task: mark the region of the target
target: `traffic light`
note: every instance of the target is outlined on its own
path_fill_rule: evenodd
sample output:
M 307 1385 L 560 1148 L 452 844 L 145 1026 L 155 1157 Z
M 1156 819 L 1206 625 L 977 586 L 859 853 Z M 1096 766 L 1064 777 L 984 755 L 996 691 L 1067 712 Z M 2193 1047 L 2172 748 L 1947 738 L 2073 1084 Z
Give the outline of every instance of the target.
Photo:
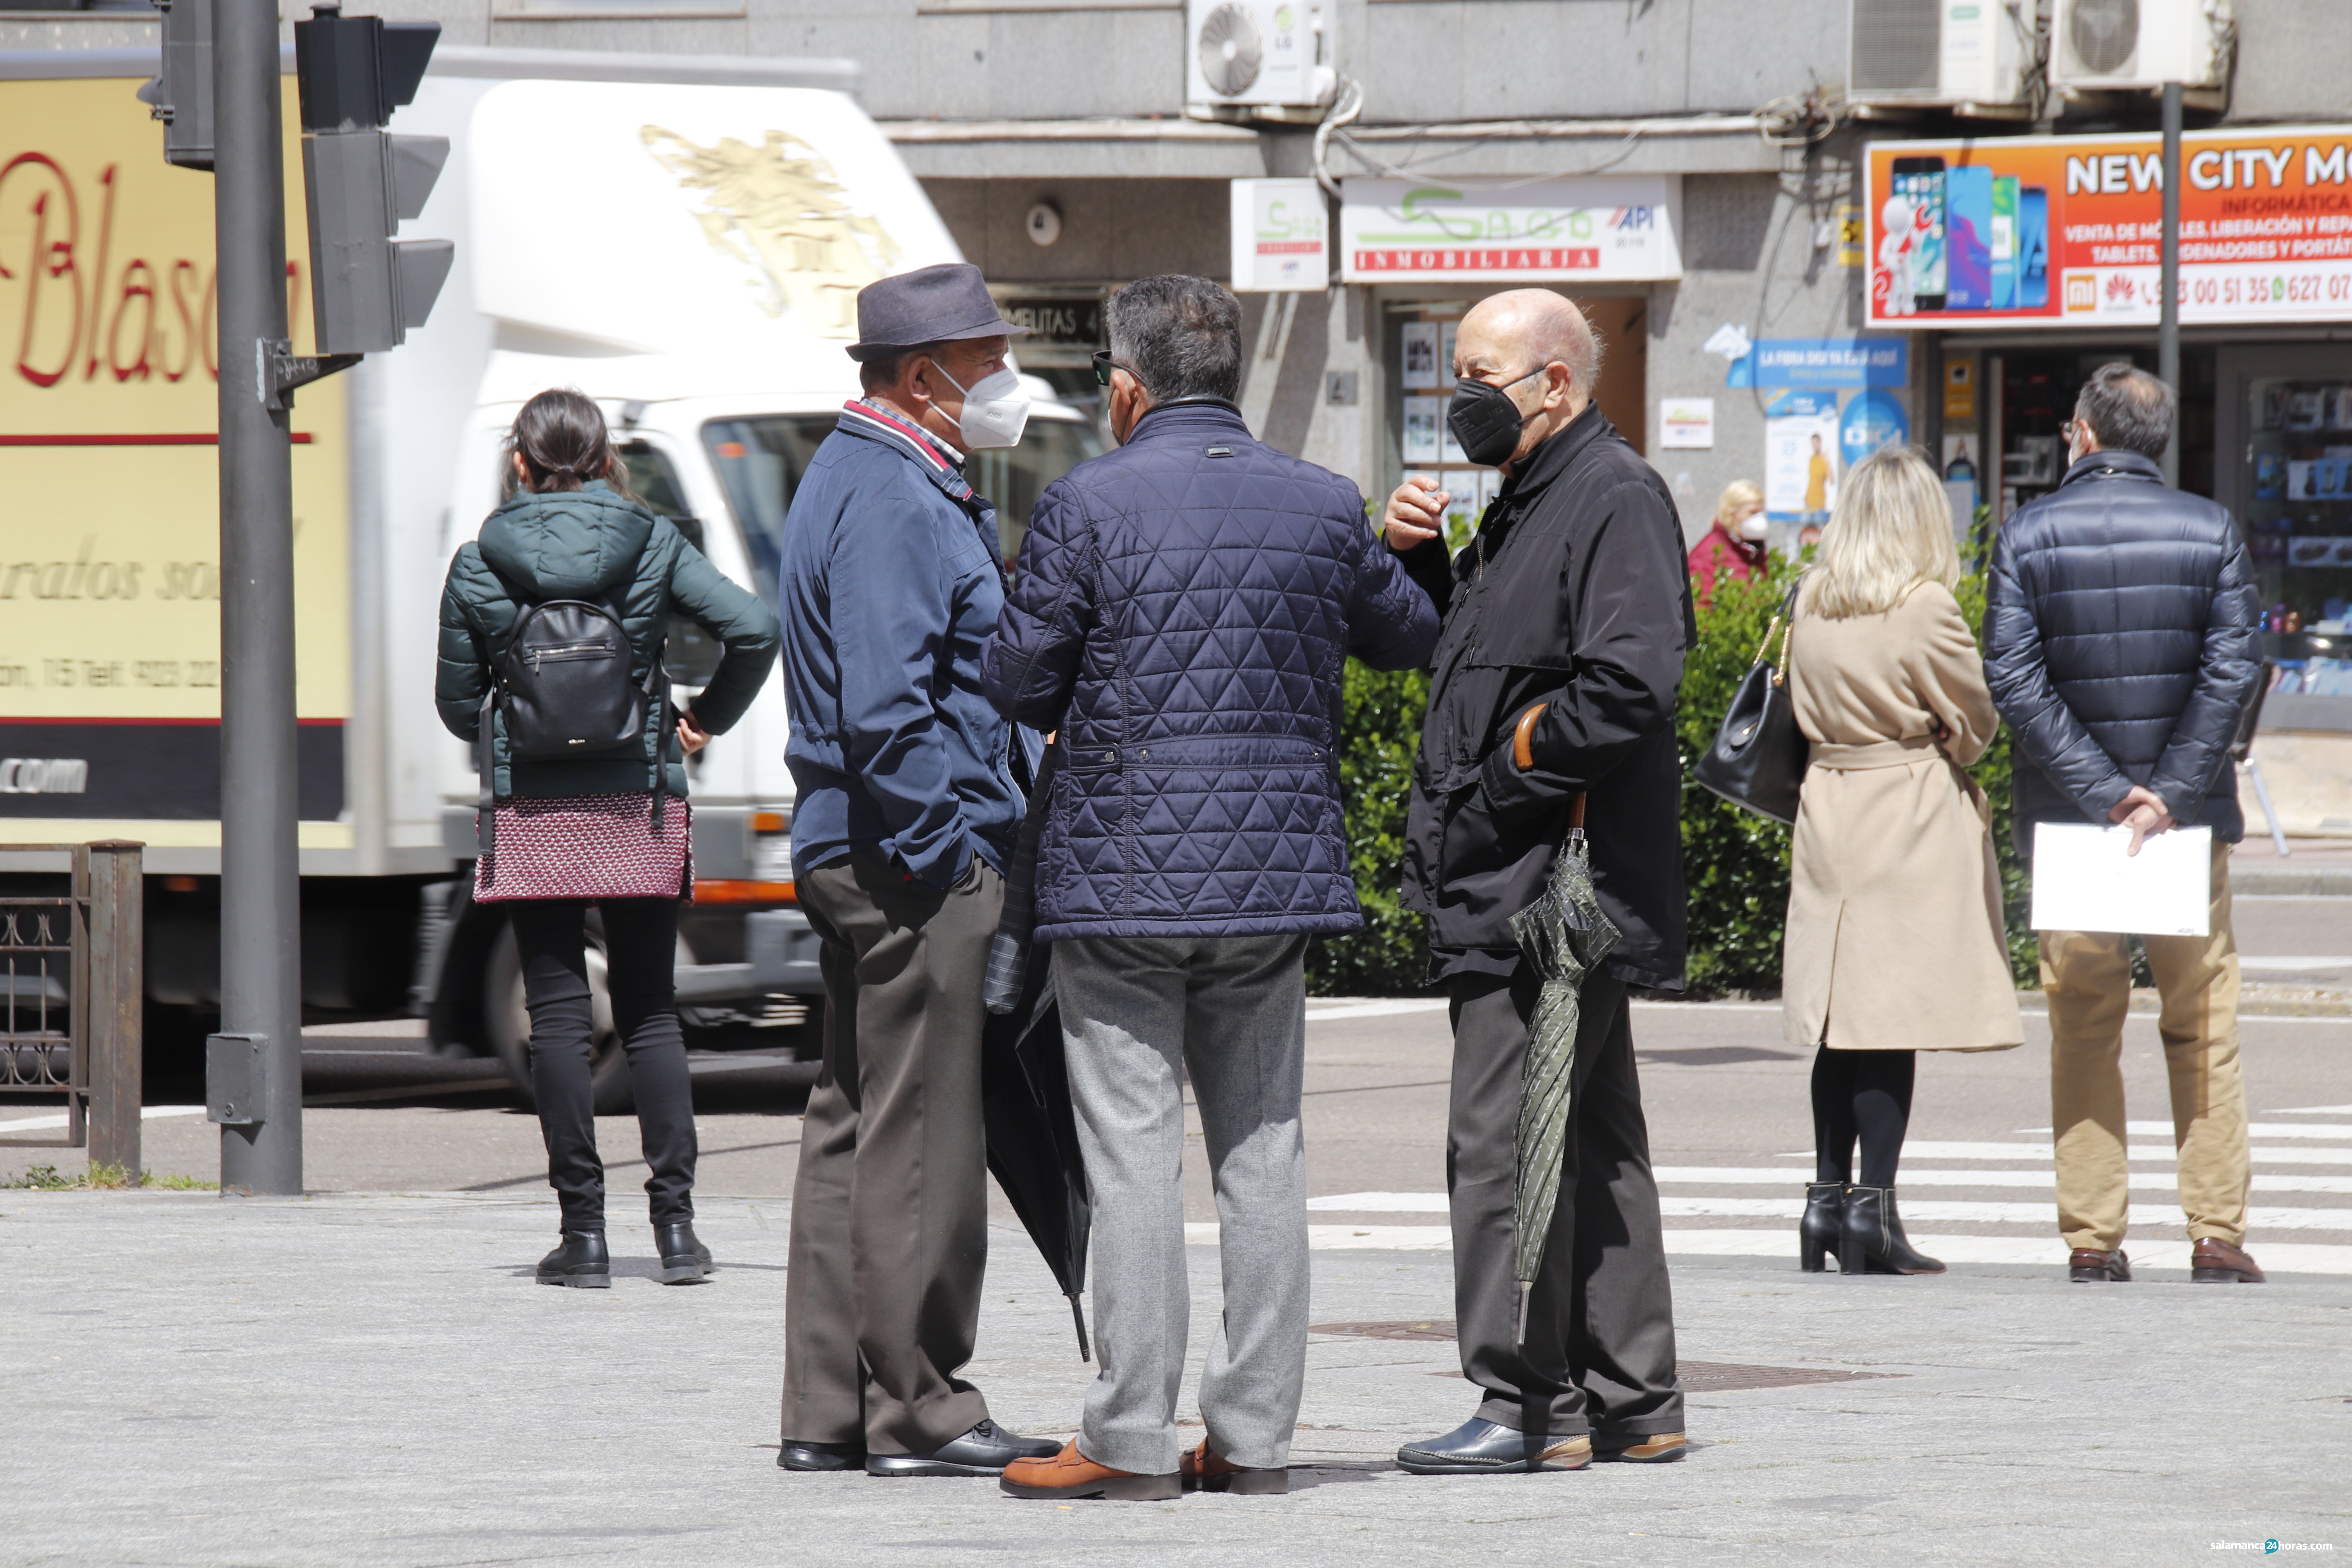
M 152 117 L 165 123 L 165 159 L 173 165 L 209 171 L 214 162 L 213 108 L 212 0 L 153 0 L 162 14 L 162 73 L 141 89 L 136 97 L 151 105 Z
M 446 138 L 390 135 L 383 128 L 396 107 L 412 102 L 438 37 L 438 24 L 388 24 L 375 16 L 344 17 L 338 4 L 321 3 L 295 29 L 317 347 L 322 357 L 389 350 L 426 320 L 454 260 L 454 246 L 446 240 L 397 241 L 393 237 L 400 222 L 418 216 L 448 156 Z

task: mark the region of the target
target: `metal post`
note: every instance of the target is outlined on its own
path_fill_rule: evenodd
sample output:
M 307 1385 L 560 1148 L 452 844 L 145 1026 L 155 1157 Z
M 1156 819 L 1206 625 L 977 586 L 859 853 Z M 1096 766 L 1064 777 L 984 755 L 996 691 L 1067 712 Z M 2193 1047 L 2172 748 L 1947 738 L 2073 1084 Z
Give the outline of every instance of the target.
M 2161 461 L 2164 482 L 2176 487 L 2179 481 L 2179 395 L 2181 389 L 2179 295 L 2182 114 L 2182 88 L 2179 82 L 2168 82 L 2162 88 L 2162 221 L 2160 281 L 2161 299 L 2158 340 L 2158 375 L 2175 393 L 2175 411 L 2172 433 Z
M 119 1165 L 136 1182 L 142 1170 L 142 845 L 133 841 L 108 840 L 89 844 L 89 1027 L 86 1035 L 89 1071 L 89 1159 L 91 1165 Z
M 297 775 L 289 416 L 274 390 L 273 353 L 288 336 L 278 15 L 274 0 L 215 0 L 215 218 L 218 291 L 222 763 L 222 1030 L 264 1037 L 263 1088 L 257 1121 L 222 1128 L 221 1190 L 226 1194 L 299 1194 L 302 1189 Z

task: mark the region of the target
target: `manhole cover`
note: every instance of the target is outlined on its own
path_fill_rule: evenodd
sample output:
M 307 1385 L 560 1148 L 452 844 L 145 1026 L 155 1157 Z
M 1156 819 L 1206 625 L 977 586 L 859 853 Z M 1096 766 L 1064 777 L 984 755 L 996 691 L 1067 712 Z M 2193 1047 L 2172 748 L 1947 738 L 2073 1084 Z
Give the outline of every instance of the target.
M 1902 1375 L 1832 1369 L 1681 1361 L 1677 1369 L 1685 1392 L 1696 1393 L 1758 1389 L 1873 1379 Z M 1310 1326 L 1310 1332 L 1395 1341 L 1453 1341 L 1456 1336 L 1456 1322 L 1447 1320 L 1323 1323 Z

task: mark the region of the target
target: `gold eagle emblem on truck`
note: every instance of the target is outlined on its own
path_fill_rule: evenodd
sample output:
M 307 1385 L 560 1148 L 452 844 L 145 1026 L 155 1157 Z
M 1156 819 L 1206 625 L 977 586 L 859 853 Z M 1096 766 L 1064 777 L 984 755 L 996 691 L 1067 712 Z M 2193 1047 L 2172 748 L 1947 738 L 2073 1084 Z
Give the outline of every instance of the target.
M 688 190 L 702 193 L 704 205 L 694 214 L 715 251 L 752 269 L 759 307 L 772 318 L 791 310 L 820 336 L 846 339 L 856 335 L 855 300 L 858 289 L 886 275 L 901 248 L 877 219 L 850 207 L 846 192 L 828 161 L 804 142 L 782 131 L 769 130 L 759 146 L 729 136 L 706 148 L 660 126 L 646 125 L 640 134 L 651 155 Z

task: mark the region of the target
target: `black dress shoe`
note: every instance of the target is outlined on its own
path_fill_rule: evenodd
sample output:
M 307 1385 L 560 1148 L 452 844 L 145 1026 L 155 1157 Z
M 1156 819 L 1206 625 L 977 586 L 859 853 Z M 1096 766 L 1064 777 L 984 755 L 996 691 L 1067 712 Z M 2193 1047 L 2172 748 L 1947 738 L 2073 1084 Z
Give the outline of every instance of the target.
M 1024 1438 L 984 1419 L 967 1432 L 927 1454 L 867 1454 L 863 1464 L 867 1475 L 877 1477 L 1000 1477 L 1006 1465 L 1016 1459 L 1043 1459 L 1055 1457 L 1063 1446 L 1055 1440 Z
M 699 1281 L 716 1269 L 709 1248 L 698 1239 L 690 1220 L 656 1226 L 655 1234 L 662 1268 L 661 1282 L 667 1285 Z
M 563 1231 L 561 1245 L 540 1261 L 536 1274 L 538 1282 L 550 1285 L 600 1289 L 610 1288 L 610 1267 L 605 1237 L 602 1232 Z
M 1538 1471 L 1582 1469 L 1591 1462 L 1592 1449 L 1589 1434 L 1561 1435 L 1529 1434 L 1475 1416 L 1448 1435 L 1401 1447 L 1396 1458 L 1402 1469 L 1418 1474 L 1523 1473 Z
M 791 1441 L 782 1444 L 778 1460 L 780 1468 L 801 1472 L 845 1472 L 861 1469 L 866 1456 L 863 1445 Z

